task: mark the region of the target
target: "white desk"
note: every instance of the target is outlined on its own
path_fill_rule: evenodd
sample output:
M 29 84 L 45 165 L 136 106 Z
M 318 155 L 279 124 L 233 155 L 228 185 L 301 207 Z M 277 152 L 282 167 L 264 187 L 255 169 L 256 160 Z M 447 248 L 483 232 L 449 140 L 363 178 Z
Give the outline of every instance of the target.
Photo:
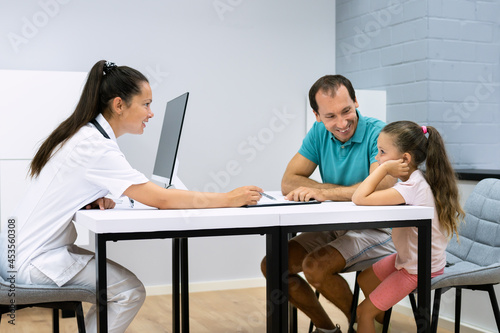
M 106 295 L 106 245 L 106 241 L 164 238 L 184 238 L 189 237 L 258 234 L 266 234 L 267 276 L 267 333 L 288 332 L 288 281 L 282 277 L 287 276 L 288 264 L 287 246 L 289 233 L 303 231 L 354 229 L 389 227 L 416 226 L 419 228 L 419 289 L 424 291 L 418 294 L 419 309 L 423 319 L 420 323 L 419 332 L 430 332 L 430 261 L 432 208 L 407 206 L 390 206 L 360 207 L 348 202 L 328 202 L 320 204 L 293 206 L 188 210 L 110 210 L 106 211 L 90 210 L 83 210 L 76 213 L 74 221 L 95 233 L 97 276 L 97 308 L 98 332 L 107 332 L 107 319 L 106 298 L 98 295 Z M 178 308 L 176 297 L 178 293 L 178 280 L 174 274 L 173 289 L 174 313 Z M 174 318 L 174 332 L 179 332 L 179 322 Z M 173 255 L 173 265 L 178 265 L 178 252 Z
M 173 238 L 172 264 L 173 268 L 173 332 L 180 332 L 181 325 L 179 311 L 179 258 L 187 259 L 187 243 L 183 240 L 188 237 L 235 235 L 256 234 L 266 234 L 268 244 L 278 244 L 276 240 L 280 238 L 279 231 L 279 215 L 268 209 L 248 208 L 226 208 L 218 209 L 177 210 L 135 209 L 116 209 L 103 211 L 95 210 L 82 210 L 77 212 L 74 219 L 76 223 L 87 228 L 95 234 L 96 271 L 97 311 L 98 332 L 107 332 L 107 312 L 106 297 L 98 296 L 107 294 L 106 277 L 106 241 L 144 239 Z M 188 293 L 187 284 L 182 284 L 182 332 L 189 332 L 189 326 L 187 301 Z M 187 281 L 187 266 L 185 262 L 181 267 L 181 281 Z M 266 255 L 272 257 L 272 253 L 277 253 L 278 249 L 268 245 Z M 274 327 L 269 327 L 268 332 L 280 332 L 278 320 Z M 179 254 L 179 242 L 182 254 Z

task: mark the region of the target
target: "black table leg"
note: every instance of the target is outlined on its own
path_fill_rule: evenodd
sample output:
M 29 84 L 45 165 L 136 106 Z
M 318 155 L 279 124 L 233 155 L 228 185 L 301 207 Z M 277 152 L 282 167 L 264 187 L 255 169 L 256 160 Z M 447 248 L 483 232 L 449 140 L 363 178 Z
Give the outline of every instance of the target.
M 173 333 L 180 333 L 180 291 L 179 286 L 180 282 L 179 278 L 180 274 L 180 253 L 179 238 L 173 238 L 172 241 L 172 329 Z
M 180 238 L 181 262 L 181 300 L 182 322 L 182 333 L 189 333 L 189 286 L 188 263 L 188 238 Z
M 420 332 L 431 333 L 431 328 L 430 324 L 431 314 L 430 306 L 431 302 L 431 250 L 431 220 L 425 220 L 425 226 L 418 226 L 418 312 L 417 331 Z
M 280 227 L 274 227 L 271 232 L 266 235 L 266 261 L 267 281 L 266 285 L 267 307 L 267 332 L 271 333 L 288 332 L 288 256 L 287 237 L 286 233 L 282 231 Z
M 96 303 L 97 325 L 97 332 L 102 333 L 107 332 L 107 288 L 106 255 L 107 257 L 106 248 L 106 239 L 102 235 L 96 234 L 95 237 L 95 241 L 96 279 Z
M 290 303 L 289 304 L 289 333 L 298 333 L 298 323 L 297 308 Z
M 289 327 L 288 329 L 289 333 L 298 333 L 298 319 L 297 308 L 289 302 Z M 289 233 L 287 239 L 288 237 L 287 244 L 290 239 L 291 239 L 297 235 L 297 233 L 293 232 L 295 233 Z

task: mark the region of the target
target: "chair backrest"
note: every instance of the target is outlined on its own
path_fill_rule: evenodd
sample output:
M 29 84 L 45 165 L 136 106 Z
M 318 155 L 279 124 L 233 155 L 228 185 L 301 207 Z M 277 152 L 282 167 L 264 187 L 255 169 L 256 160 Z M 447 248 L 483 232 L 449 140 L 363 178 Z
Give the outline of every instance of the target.
M 484 179 L 478 183 L 466 202 L 464 209 L 466 213 L 465 221 L 461 225 L 459 229 L 459 243 L 455 234 L 448 246 L 447 251 L 462 260 L 470 262 L 483 267 L 500 263 L 500 179 Z

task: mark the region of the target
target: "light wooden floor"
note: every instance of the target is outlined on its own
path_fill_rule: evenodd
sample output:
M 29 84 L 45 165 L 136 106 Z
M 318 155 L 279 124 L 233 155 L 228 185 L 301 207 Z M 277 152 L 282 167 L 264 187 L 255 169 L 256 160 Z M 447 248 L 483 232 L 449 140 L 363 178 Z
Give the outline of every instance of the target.
M 194 293 L 190 294 L 190 331 L 194 333 L 216 332 L 225 333 L 260 333 L 265 332 L 265 313 L 266 309 L 265 294 L 265 288 L 245 289 Z M 152 333 L 171 332 L 171 295 L 162 296 L 148 296 L 142 308 L 126 332 L 131 333 Z M 0 327 L 0 333 L 40 333 L 51 332 L 51 309 L 32 308 L 20 310 L 16 313 L 16 326 L 11 325 L 7 322 L 8 318 L 4 314 Z M 391 319 L 392 333 L 405 333 L 416 332 L 415 319 L 394 313 Z M 328 313 L 341 325 L 345 333 L 347 328 L 347 320 L 334 306 L 323 301 Z M 61 333 L 73 333 L 77 331 L 75 318 L 60 319 Z M 308 332 L 309 320 L 299 311 L 299 332 Z M 452 332 L 442 329 L 438 329 L 438 333 L 450 333 Z M 90 306 L 85 304 L 85 312 Z

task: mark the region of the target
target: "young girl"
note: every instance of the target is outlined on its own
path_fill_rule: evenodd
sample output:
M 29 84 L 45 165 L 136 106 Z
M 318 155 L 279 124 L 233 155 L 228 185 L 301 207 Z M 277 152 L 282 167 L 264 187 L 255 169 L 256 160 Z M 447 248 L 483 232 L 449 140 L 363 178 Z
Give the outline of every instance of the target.
M 76 234 L 72 219 L 76 211 L 84 207 L 106 209 L 114 207 L 115 202 L 105 196 L 116 198 L 125 195 L 144 204 L 162 209 L 179 208 L 233 207 L 257 203 L 263 190 L 255 186 L 241 187 L 227 193 L 204 193 L 162 188 L 149 181 L 143 174 L 131 167 L 117 145 L 116 138 L 126 133 L 142 134 L 149 119 L 154 116 L 151 110 L 152 94 L 147 78 L 138 71 L 126 66 L 117 66 L 104 60 L 96 63 L 90 71 L 79 102 L 73 114 L 56 128 L 42 144 L 31 162 L 30 171 L 32 182 L 27 195 L 22 199 L 13 215 L 17 218 L 16 249 L 17 283 L 50 284 L 61 286 L 66 284 L 95 286 L 95 260 L 93 254 L 75 246 Z M 108 332 L 124 332 L 138 311 L 145 299 L 144 287 L 134 274 L 118 264 L 108 261 L 107 267 L 108 301 Z M 85 316 L 87 332 L 96 332 L 96 314 L 94 305 Z M 6 275 L 6 245 L 0 248 L 1 275 Z
M 449 239 L 457 229 L 458 222 L 465 215 L 458 200 L 458 189 L 453 169 L 448 159 L 443 141 L 437 130 L 432 127 L 421 126 L 409 121 L 399 121 L 387 125 L 381 132 L 378 139 L 378 154 L 376 158 L 380 166 L 361 183 L 351 199 L 356 205 L 395 205 L 402 204 L 435 207 L 435 213 L 432 222 L 432 260 L 431 267 L 432 277 L 442 274 L 446 261 L 445 251 Z M 359 306 L 357 311 L 358 333 L 375 333 L 375 325 L 379 326 L 384 312 L 400 301 L 417 287 L 417 262 L 418 232 L 416 227 L 393 228 L 392 237 L 397 253 L 384 258 L 360 274 L 358 281 L 361 288 L 367 297 Z M 402 180 L 392 188 L 375 192 L 376 187 L 387 174 Z M 426 170 L 425 174 L 418 169 L 419 165 L 426 160 Z

